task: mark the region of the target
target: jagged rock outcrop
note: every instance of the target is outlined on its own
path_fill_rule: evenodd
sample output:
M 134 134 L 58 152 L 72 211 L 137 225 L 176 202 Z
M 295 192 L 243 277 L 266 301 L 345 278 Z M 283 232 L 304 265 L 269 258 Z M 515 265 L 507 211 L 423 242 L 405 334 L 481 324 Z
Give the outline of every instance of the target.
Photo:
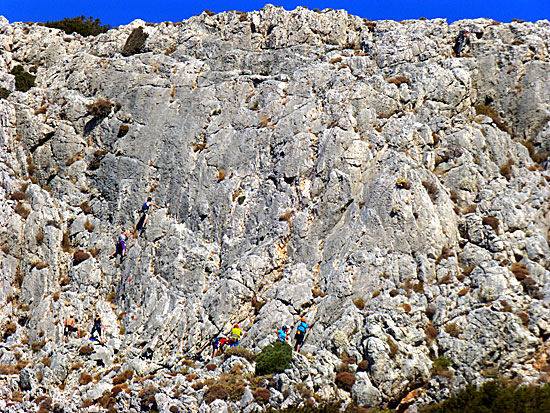
M 96 403 L 106 409 L 180 411 L 249 411 L 339 399 L 365 406 L 419 406 L 441 400 L 468 383 L 480 383 L 498 374 L 532 384 L 547 380 L 550 327 L 549 182 L 548 163 L 550 120 L 550 25 L 548 21 L 501 24 L 484 18 L 447 24 L 446 20 L 370 21 L 339 11 L 314 11 L 267 6 L 259 12 L 203 14 L 180 23 L 148 24 L 140 20 L 87 39 L 38 25 L 0 21 L 0 86 L 14 92 L 0 102 L 0 305 L 2 321 L 0 409 L 29 410 L 35 399 L 72 412 Z M 216 358 L 212 367 L 182 360 L 204 349 L 212 336 L 238 322 L 246 333 L 240 345 L 256 352 L 275 339 L 275 330 L 285 323 L 294 327 L 303 315 L 311 325 L 302 353 L 293 355 L 292 368 L 271 378 L 253 378 L 253 364 L 240 357 Z M 161 209 L 152 208 L 144 237 L 130 239 L 126 260 L 110 260 L 121 225 L 132 231 L 142 204 L 149 195 Z M 64 320 L 73 313 L 81 329 L 89 331 L 95 313 L 103 317 L 106 347 L 81 338 L 62 343 Z M 11 69 L 19 64 L 36 75 L 36 87 L 18 93 Z M 141 26 L 147 37 L 139 53 L 124 57 L 121 52 L 130 33 Z M 475 34 L 461 58 L 452 56 L 453 39 L 464 25 Z M 208 404 L 217 383 L 236 391 Z M 344 371 L 356 381 L 338 387 L 334 378 Z M 451 360 L 450 368 L 433 367 L 437 357 Z M 124 277 L 129 278 L 115 303 L 114 298 Z M 368 370 L 357 366 L 362 359 L 371 361 Z M 114 380 L 128 370 L 136 377 Z

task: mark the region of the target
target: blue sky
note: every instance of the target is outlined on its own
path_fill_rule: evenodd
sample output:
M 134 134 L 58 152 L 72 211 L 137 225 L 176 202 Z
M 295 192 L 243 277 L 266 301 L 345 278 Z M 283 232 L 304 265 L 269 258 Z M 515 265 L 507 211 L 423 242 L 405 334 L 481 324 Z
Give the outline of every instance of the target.
M 59 20 L 65 17 L 72 17 L 82 15 L 100 18 L 103 23 L 115 26 L 126 24 L 137 18 L 150 22 L 171 21 L 175 22 L 183 20 L 200 13 L 206 9 L 216 12 L 231 10 L 249 11 L 261 9 L 266 2 L 254 0 L 221 0 L 199 1 L 177 0 L 137 0 L 133 1 L 99 0 L 62 1 L 58 0 L 0 0 L 0 15 L 4 15 L 10 22 L 21 21 L 34 21 Z M 503 22 L 509 22 L 514 18 L 530 21 L 550 19 L 550 0 L 453 0 L 414 0 L 406 1 L 384 0 L 287 0 L 269 2 L 291 11 L 298 6 L 306 6 L 311 9 L 320 8 L 346 9 L 350 13 L 374 20 L 387 19 L 396 20 L 445 17 L 450 22 L 466 18 L 486 17 Z

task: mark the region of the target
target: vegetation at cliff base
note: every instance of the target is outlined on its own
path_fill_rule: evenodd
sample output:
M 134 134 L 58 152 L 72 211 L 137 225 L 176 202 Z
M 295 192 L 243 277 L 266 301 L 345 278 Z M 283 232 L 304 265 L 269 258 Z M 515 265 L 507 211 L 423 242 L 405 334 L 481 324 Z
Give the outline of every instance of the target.
M 68 34 L 77 33 L 83 36 L 96 36 L 107 31 L 112 27 L 109 25 L 102 25 L 100 19 L 91 17 L 91 16 L 87 18 L 84 15 L 72 18 L 67 18 L 57 21 L 47 21 L 45 24 L 46 27 L 54 28 L 63 30 Z
M 478 389 L 472 386 L 468 386 L 456 395 L 438 405 L 429 407 L 422 411 L 426 413 L 466 413 L 470 412 L 474 413 L 513 413 L 517 412 L 528 413 L 537 413 L 550 412 L 550 383 L 540 387 L 532 386 L 522 386 L 514 388 L 498 381 L 491 381 L 484 384 Z
M 292 347 L 286 343 L 278 341 L 271 345 L 269 345 L 263 348 L 262 352 L 257 356 L 256 361 L 255 374 L 258 376 L 283 372 L 290 367 L 290 362 L 292 359 Z

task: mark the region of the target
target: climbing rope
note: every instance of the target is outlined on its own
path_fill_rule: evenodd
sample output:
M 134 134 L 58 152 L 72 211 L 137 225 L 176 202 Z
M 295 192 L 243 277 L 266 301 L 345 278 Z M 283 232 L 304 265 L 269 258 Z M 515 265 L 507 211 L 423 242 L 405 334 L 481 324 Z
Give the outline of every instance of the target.
M 113 301 L 113 305 L 116 302 L 119 296 L 122 291 L 125 284 L 129 276 L 135 260 L 136 253 L 139 248 L 139 243 L 143 230 L 144 232 L 144 227 L 140 230 L 136 243 L 136 247 L 133 252 L 132 258 L 129 265 L 128 270 L 122 280 L 121 284 Z

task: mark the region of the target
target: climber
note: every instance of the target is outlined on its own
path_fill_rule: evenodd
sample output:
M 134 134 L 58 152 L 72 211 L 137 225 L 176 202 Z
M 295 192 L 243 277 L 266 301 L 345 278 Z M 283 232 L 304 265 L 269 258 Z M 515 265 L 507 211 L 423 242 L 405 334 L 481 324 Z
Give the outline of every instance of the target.
M 74 326 L 77 322 L 73 315 L 70 315 L 67 319 L 64 326 L 64 333 L 63 342 L 65 342 L 72 332 L 77 332 L 77 337 L 80 337 L 80 330 Z
M 218 354 L 219 353 L 223 352 L 223 347 L 230 342 L 229 341 L 228 339 L 223 337 L 217 337 L 217 336 L 212 339 L 212 346 L 213 350 L 211 358 L 215 358 Z
M 299 353 L 305 337 L 306 331 L 307 330 L 309 326 L 306 321 L 307 320 L 303 317 L 302 316 L 300 323 L 297 328 L 296 334 L 295 335 L 295 339 L 296 341 L 294 349 Z
M 278 330 L 277 337 L 277 341 L 284 343 L 286 342 L 288 337 L 287 333 L 289 329 L 288 326 L 284 325 L 283 325 L 282 329 Z
M 237 347 L 239 344 L 242 331 L 239 327 L 238 324 L 235 324 L 232 329 L 231 332 L 229 341 L 230 347 Z
M 102 330 L 102 324 L 101 319 L 98 314 L 97 316 L 96 314 L 91 332 L 90 340 L 94 341 L 98 341 L 102 343 L 103 345 Z M 94 337 L 94 334 L 97 330 L 99 340 Z
M 453 51 L 455 52 L 455 56 L 457 57 L 461 57 L 461 53 L 464 45 L 466 45 L 470 43 L 470 31 L 467 29 L 462 29 L 459 33 L 455 41 L 455 45 L 453 47 Z
M 109 257 L 111 259 L 116 258 L 117 254 L 121 256 L 121 261 L 125 258 L 126 254 L 126 242 L 129 237 L 127 233 L 125 231 L 124 226 L 121 230 L 118 241 L 116 245 L 116 249 L 114 253 Z
M 142 214 L 136 226 L 136 231 L 141 233 L 142 235 L 145 230 L 146 225 L 148 218 L 148 214 L 151 206 L 153 206 L 160 209 L 161 207 L 153 203 L 151 197 L 148 197 L 147 201 L 143 204 L 140 211 Z

